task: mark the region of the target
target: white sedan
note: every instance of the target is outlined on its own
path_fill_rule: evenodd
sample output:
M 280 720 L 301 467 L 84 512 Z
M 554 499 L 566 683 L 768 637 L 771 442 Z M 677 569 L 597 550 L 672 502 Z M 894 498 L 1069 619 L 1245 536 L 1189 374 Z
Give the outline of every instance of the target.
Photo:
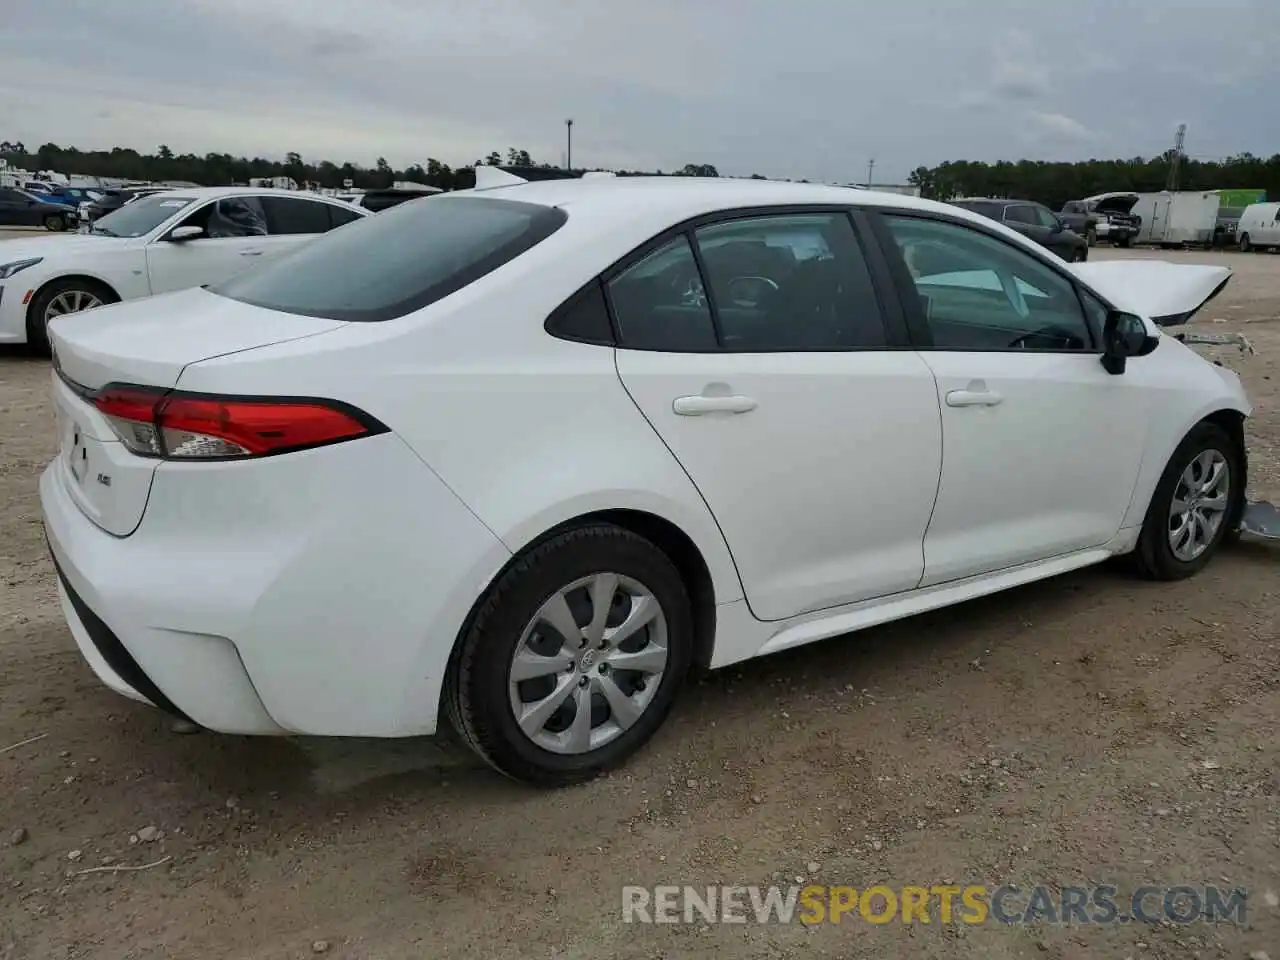
M 273 257 L 333 228 L 366 216 L 369 212 L 322 196 L 290 191 L 238 188 L 201 188 L 161 192 L 140 198 L 97 220 L 86 234 L 0 242 L 0 343 L 28 343 L 47 349 L 46 325 L 54 317 L 124 300 L 218 282 L 260 260 Z
M 219 732 L 397 737 L 433 733 L 444 714 L 498 771 L 541 785 L 578 781 L 620 762 L 656 732 L 691 669 L 724 666 L 1129 554 L 1145 576 L 1172 581 L 1198 572 L 1240 522 L 1246 469 L 1243 423 L 1252 410 L 1236 375 L 1203 359 L 1152 322 L 1185 318 L 1228 282 L 1228 269 L 1149 262 L 1070 265 L 1000 224 L 943 204 L 852 189 L 752 181 L 639 178 L 548 181 L 469 191 L 398 206 L 221 284 L 53 321 L 61 452 L 41 478 L 43 514 L 67 621 L 87 661 L 109 687 Z

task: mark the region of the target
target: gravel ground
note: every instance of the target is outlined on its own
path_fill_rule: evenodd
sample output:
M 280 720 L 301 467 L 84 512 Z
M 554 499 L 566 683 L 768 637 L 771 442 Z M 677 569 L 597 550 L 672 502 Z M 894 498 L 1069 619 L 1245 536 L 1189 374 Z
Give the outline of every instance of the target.
M 687 690 L 665 730 L 622 772 L 563 793 L 535 793 L 498 779 L 447 741 L 319 741 L 176 735 L 159 713 L 110 694 L 85 667 L 60 616 L 39 522 L 36 475 L 55 452 L 44 360 L 0 352 L 0 898 L 0 958 L 227 958 L 616 957 L 1207 958 L 1280 956 L 1280 769 L 1276 551 L 1241 544 L 1183 585 L 1146 584 L 1106 566 L 724 671 Z M 619 909 L 623 884 L 789 882 L 800 876 L 849 885 L 1018 884 L 1216 884 L 1249 888 L 1246 924 L 1064 926 L 868 925 L 624 926 Z M 1280 256 L 1168 253 L 1177 260 L 1230 262 L 1238 274 L 1197 323 L 1205 329 L 1247 331 L 1260 355 L 1218 354 L 1242 373 L 1254 398 L 1252 494 L 1280 500 L 1280 421 L 1274 377 L 1280 353 Z M 93 866 L 142 866 L 168 858 L 150 870 L 74 875 Z

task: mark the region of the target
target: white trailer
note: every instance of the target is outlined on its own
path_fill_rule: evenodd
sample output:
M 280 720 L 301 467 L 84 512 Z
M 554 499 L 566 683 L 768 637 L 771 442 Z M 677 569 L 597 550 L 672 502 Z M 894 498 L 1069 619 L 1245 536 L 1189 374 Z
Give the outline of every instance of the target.
M 1191 191 L 1163 192 L 1140 194 L 1130 212 L 1142 219 L 1136 242 L 1141 244 L 1176 245 L 1192 244 L 1209 246 L 1212 242 L 1220 203 L 1219 193 L 1213 191 L 1195 192 Z

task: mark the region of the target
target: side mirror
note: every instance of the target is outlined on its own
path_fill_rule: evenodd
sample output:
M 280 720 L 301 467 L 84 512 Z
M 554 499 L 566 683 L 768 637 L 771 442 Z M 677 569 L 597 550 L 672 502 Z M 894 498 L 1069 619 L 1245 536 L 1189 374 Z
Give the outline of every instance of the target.
M 1127 359 L 1147 355 L 1158 346 L 1158 338 L 1148 333 L 1146 326 L 1140 318 L 1132 314 L 1114 311 L 1107 316 L 1103 333 L 1103 353 L 1101 361 L 1108 373 L 1116 376 L 1125 372 Z
M 1056 219 L 1055 225 L 1052 229 L 1052 232 L 1057 233 L 1063 232 L 1067 229 L 1067 225 L 1065 221 L 1061 219 Z
M 167 239 L 172 242 L 180 243 L 205 236 L 205 230 L 199 226 L 189 225 L 175 227 L 169 234 Z

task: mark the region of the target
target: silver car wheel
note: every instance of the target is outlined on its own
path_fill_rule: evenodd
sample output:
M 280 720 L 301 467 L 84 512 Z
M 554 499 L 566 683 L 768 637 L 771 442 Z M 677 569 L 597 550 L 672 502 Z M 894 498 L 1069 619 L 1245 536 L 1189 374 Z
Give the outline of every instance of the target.
M 1168 543 L 1176 559 L 1185 562 L 1195 560 L 1212 544 L 1225 519 L 1229 504 L 1231 485 L 1230 466 L 1224 454 L 1214 448 L 1199 453 L 1184 470 L 1175 489 L 1169 512 Z
M 659 688 L 668 660 L 667 618 L 654 593 L 635 579 L 609 572 L 600 572 L 571 582 L 546 600 L 523 631 L 508 668 L 509 703 L 520 730 L 538 747 L 557 754 L 583 754 L 607 745 L 633 726 L 650 706 Z
M 45 311 L 45 324 L 57 316 L 78 312 L 100 306 L 104 303 L 100 297 L 88 291 L 71 289 L 63 291 L 52 298 Z

